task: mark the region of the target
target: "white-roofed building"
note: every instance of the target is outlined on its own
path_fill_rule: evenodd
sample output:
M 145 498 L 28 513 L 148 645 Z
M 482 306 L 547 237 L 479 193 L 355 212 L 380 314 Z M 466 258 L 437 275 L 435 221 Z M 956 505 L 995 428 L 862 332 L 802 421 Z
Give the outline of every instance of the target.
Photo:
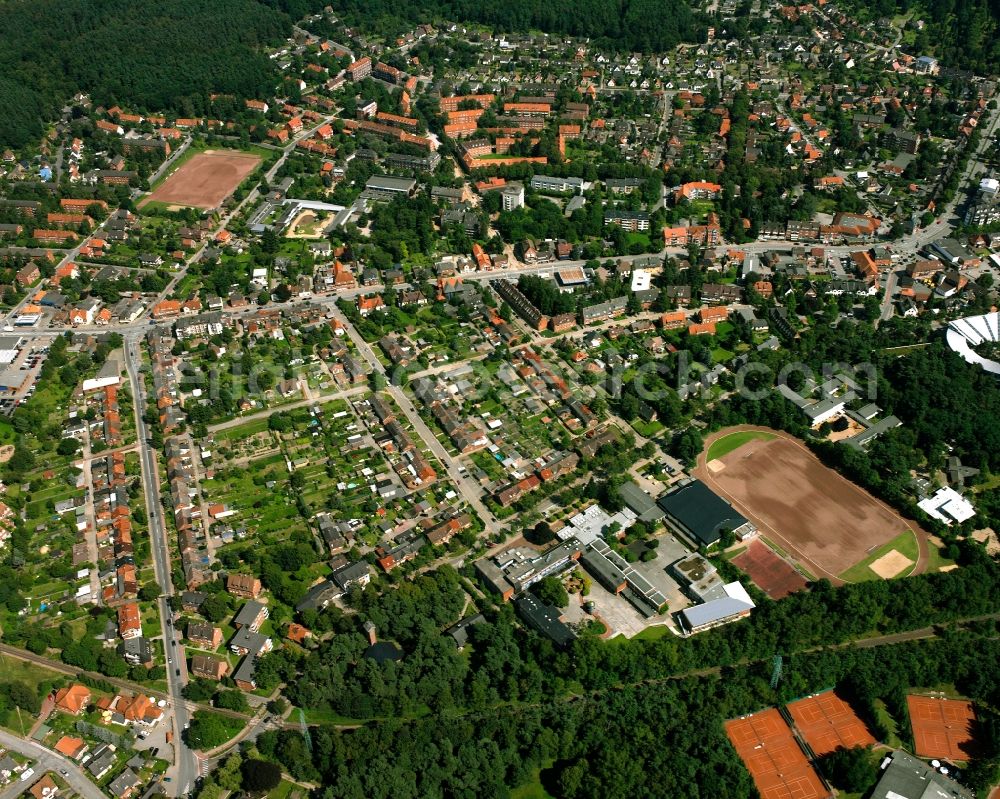
M 748 616 L 755 605 L 744 587 L 738 581 L 723 585 L 724 596 L 683 610 L 679 614 L 684 628 L 692 634 L 716 627 Z
M 976 511 L 973 505 L 964 497 L 951 487 L 945 487 L 940 489 L 933 495 L 918 502 L 918 507 L 932 517 L 949 525 L 955 522 L 961 523 L 975 516 Z
M 24 341 L 20 336 L 4 336 L 0 338 L 0 364 L 5 365 L 9 365 L 15 360 L 23 345 Z
M 1000 362 L 979 355 L 973 348 L 986 342 L 1000 342 L 1000 312 L 994 311 L 983 315 L 962 318 L 950 321 L 946 334 L 946 340 L 950 348 L 958 354 L 967 362 L 978 366 L 989 373 L 1000 375 Z
M 632 269 L 631 291 L 635 292 L 648 290 L 651 286 L 651 274 L 648 270 L 640 269 Z

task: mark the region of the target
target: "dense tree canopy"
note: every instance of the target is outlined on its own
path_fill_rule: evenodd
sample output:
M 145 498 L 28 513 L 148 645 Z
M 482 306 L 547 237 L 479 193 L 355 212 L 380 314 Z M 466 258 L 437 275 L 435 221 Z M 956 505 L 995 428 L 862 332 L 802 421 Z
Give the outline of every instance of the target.
M 156 3 L 137 3 L 132 0 L 11 0 L 0 5 L 0 143 L 19 147 L 41 134 L 44 125 L 75 91 L 89 92 L 95 105 L 125 104 L 142 111 L 166 111 L 192 117 L 208 108 L 210 92 L 231 93 L 239 97 L 262 97 L 272 95 L 276 69 L 261 47 L 278 42 L 290 32 L 291 19 L 309 11 L 306 0 L 162 0 Z
M 569 0 L 559 3 L 531 0 L 421 0 L 403 4 L 385 0 L 335 0 L 330 5 L 351 24 L 361 21 L 387 31 L 402 24 L 439 19 L 452 19 L 479 23 L 510 31 L 540 30 L 545 32 L 592 38 L 622 50 L 667 51 L 684 41 L 703 41 L 707 25 L 702 18 L 694 14 L 686 0 Z
M 934 52 L 945 64 L 982 73 L 992 72 L 1000 52 L 1000 38 L 997 33 L 1000 5 L 994 0 L 907 0 L 852 0 L 844 5 L 845 10 L 863 20 L 891 17 L 912 13 L 914 19 L 922 19 L 928 24 L 916 33 L 912 49 L 918 53 Z
M 311 750 L 297 730 L 267 731 L 256 741 L 262 757 L 284 764 L 293 777 L 323 784 L 323 799 L 400 798 L 433 796 L 508 797 L 512 788 L 538 779 L 550 795 L 575 799 L 623 799 L 634 796 L 705 797 L 753 797 L 751 779 L 725 737 L 722 721 L 837 684 L 849 693 L 853 704 L 870 725 L 876 698 L 899 715 L 904 692 L 911 687 L 953 683 L 959 691 L 988 705 L 997 699 L 997 687 L 992 677 L 1000 660 L 1000 649 L 992 624 L 988 629 L 963 631 L 940 639 L 867 649 L 848 648 L 819 651 L 789 659 L 785 677 L 776 691 L 769 688 L 770 661 L 700 677 L 624 684 L 583 696 L 531 703 L 494 706 L 483 712 L 445 713 L 410 719 L 391 719 L 344 731 L 323 727 L 311 730 Z M 982 765 L 967 770 L 966 780 L 974 787 L 987 785 L 996 772 L 991 760 L 983 760 Z M 865 779 L 864 770 L 852 763 L 850 778 Z M 618 675 L 622 681 L 636 679 L 623 668 Z

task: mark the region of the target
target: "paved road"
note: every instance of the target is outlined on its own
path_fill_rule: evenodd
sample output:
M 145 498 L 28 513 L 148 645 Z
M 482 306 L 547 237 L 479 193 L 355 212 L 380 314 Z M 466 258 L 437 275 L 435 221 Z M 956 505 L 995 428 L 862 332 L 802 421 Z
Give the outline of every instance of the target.
M 171 572 L 168 534 L 163 517 L 163 508 L 160 502 L 159 481 L 155 454 L 148 442 L 151 434 L 143 417 L 145 403 L 145 388 L 140 371 L 142 367 L 139 336 L 133 335 L 125 340 L 125 360 L 132 391 L 144 494 L 148 512 L 149 528 L 155 576 L 162 592 L 158 602 L 161 629 L 166 659 L 168 690 L 174 711 L 172 715 L 174 763 L 171 769 L 172 783 L 165 783 L 169 795 L 185 795 L 190 785 L 198 776 L 198 765 L 196 756 L 183 740 L 183 731 L 188 727 L 190 715 L 182 694 L 187 678 L 187 667 L 179 632 L 173 627 L 168 598 L 174 594 Z
M 387 381 L 386 391 L 391 395 L 419 436 L 446 469 L 449 477 L 454 483 L 465 500 L 477 513 L 483 521 L 488 532 L 495 532 L 498 528 L 497 520 L 482 501 L 479 486 L 466 474 L 460 473 L 458 460 L 449 453 L 426 424 L 402 388 Z M 376 372 L 385 375 L 385 369 L 372 348 L 360 335 L 355 328 L 335 304 L 332 308 L 335 317 L 344 325 L 348 335 L 360 353 Z
M 896 271 L 894 270 L 889 272 L 886 278 L 886 283 L 883 295 L 880 314 L 875 323 L 876 328 L 883 321 L 890 319 L 893 314 L 893 298 L 896 287 L 897 279 Z
M 179 147 L 171 153 L 171 154 L 157 169 L 154 173 L 149 176 L 148 182 L 151 186 L 175 163 L 189 147 L 192 140 L 192 136 L 187 136 Z
M 29 787 L 46 771 L 57 771 L 75 791 L 85 799 L 106 799 L 104 793 L 86 777 L 74 762 L 32 741 L 25 740 L 4 730 L 0 730 L 0 745 L 37 761 L 33 767 L 36 777 L 19 784 L 21 790 Z M 14 793 L 9 788 L 0 795 L 4 799 L 18 795 L 21 791 Z

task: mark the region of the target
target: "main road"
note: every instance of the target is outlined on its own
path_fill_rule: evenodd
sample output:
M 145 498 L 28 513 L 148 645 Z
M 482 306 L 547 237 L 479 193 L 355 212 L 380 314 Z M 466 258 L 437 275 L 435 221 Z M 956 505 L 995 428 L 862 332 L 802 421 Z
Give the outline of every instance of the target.
M 134 400 L 133 404 L 141 466 L 142 482 L 147 509 L 154 573 L 161 590 L 158 600 L 160 623 L 166 663 L 168 692 L 171 697 L 174 761 L 171 767 L 173 781 L 164 784 L 171 796 L 185 796 L 200 771 L 197 756 L 184 740 L 184 732 L 188 726 L 190 717 L 182 692 L 187 680 L 186 661 L 178 632 L 173 625 L 173 614 L 167 600 L 174 594 L 170 560 L 170 544 L 160 501 L 159 481 L 156 455 L 149 442 L 150 432 L 142 414 L 148 402 L 142 373 L 141 332 L 135 331 L 126 337 L 124 343 L 125 362 Z

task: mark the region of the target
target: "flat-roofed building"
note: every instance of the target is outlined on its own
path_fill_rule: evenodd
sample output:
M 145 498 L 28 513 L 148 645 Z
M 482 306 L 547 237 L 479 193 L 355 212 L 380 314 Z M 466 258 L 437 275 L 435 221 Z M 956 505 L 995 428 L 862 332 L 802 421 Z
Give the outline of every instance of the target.
M 657 503 L 666 513 L 665 519 L 669 527 L 696 546 L 712 546 L 719 541 L 723 530 L 730 530 L 740 537 L 744 537 L 755 530 L 751 522 L 699 480 L 693 479 L 679 485 L 658 499 Z
M 748 616 L 755 605 L 744 587 L 738 581 L 723 586 L 724 596 L 706 602 L 702 604 L 683 609 L 680 613 L 680 619 L 685 630 L 692 634 L 716 627 Z
M 406 197 L 412 196 L 417 184 L 415 179 L 380 175 L 369 177 L 365 187 L 364 194 L 372 199 L 387 201 L 401 196 Z

